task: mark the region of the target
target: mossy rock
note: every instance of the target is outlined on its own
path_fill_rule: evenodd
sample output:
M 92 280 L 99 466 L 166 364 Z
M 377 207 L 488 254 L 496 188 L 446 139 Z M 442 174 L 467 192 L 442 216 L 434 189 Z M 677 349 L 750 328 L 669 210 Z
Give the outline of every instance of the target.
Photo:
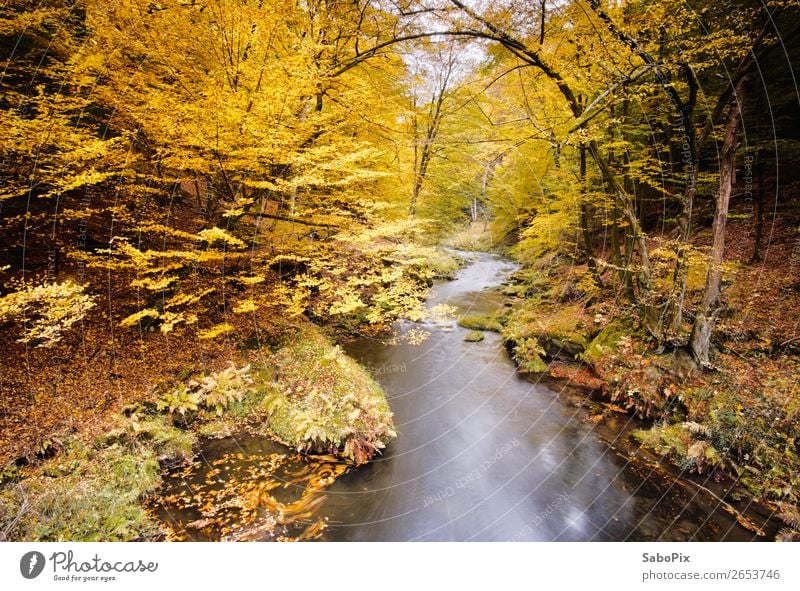
M 528 301 L 521 309 L 513 311 L 503 331 L 504 338 L 514 344 L 532 338 L 537 340 L 545 357 L 573 360 L 585 350 L 589 342 L 586 335 L 588 322 L 587 316 L 582 306 L 576 305 L 553 307 L 541 305 Z
M 315 327 L 306 327 L 297 334 L 294 342 L 280 350 L 273 358 L 278 374 L 278 380 L 264 383 L 260 387 L 263 397 L 262 407 L 266 412 L 268 429 L 280 441 L 301 451 L 335 454 L 359 464 L 367 462 L 395 436 L 391 412 L 383 390 L 364 368 L 331 343 Z
M 489 331 L 500 332 L 502 329 L 502 325 L 497 318 L 488 316 L 467 316 L 458 320 L 458 325 L 469 330 L 480 331 L 491 330 Z
M 576 359 L 584 352 L 586 345 L 585 337 L 581 335 L 558 336 L 546 335 L 541 335 L 538 340 L 540 344 L 549 358 L 557 359 L 558 358 L 570 360 Z
M 585 313 L 581 305 L 573 305 L 558 308 L 547 316 L 537 319 L 536 323 L 541 331 L 538 338 L 540 344 L 549 357 L 574 359 L 584 351 L 588 345 Z
M 483 341 L 485 337 L 483 332 L 475 330 L 470 332 L 464 337 L 464 341 L 469 342 L 478 342 Z
M 617 353 L 619 342 L 622 338 L 631 334 L 632 330 L 626 323 L 621 320 L 614 320 L 605 326 L 587 345 L 581 357 L 586 362 L 595 367 L 597 366 L 609 356 Z

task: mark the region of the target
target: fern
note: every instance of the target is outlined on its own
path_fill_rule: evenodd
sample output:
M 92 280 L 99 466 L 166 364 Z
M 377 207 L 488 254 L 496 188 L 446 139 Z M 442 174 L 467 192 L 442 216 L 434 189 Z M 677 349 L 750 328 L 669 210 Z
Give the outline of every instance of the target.
M 218 416 L 234 402 L 239 402 L 252 389 L 253 381 L 249 374 L 250 366 L 248 365 L 238 369 L 231 363 L 228 368 L 220 372 L 214 373 L 202 379 L 199 385 L 199 392 L 203 405 L 207 408 L 215 411 Z
M 176 389 L 162 397 L 157 404 L 159 410 L 167 410 L 172 413 L 176 412 L 183 416 L 190 411 L 196 411 L 201 401 L 201 397 L 199 393 L 190 389 L 187 385 L 182 384 Z

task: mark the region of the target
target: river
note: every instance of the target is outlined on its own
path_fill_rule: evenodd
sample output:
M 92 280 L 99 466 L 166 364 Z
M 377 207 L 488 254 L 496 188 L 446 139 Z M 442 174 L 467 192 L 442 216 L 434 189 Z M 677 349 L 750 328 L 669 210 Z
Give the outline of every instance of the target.
M 587 411 L 571 402 L 575 394 L 519 376 L 498 334 L 487 332 L 484 341 L 473 343 L 463 341 L 468 331 L 457 326 L 454 319 L 402 324 L 395 342 L 364 338 L 346 344 L 346 351 L 373 372 L 386 391 L 394 414 L 398 436 L 371 464 L 342 475 L 318 493 L 316 502 L 303 503 L 303 525 L 316 522 L 315 539 L 343 541 L 493 541 L 758 540 L 712 497 L 631 461 L 601 438 L 596 425 L 586 420 Z M 225 484 L 216 467 L 227 463 L 220 458 L 232 459 L 240 481 L 264 477 L 263 460 L 270 457 L 269 477 L 279 479 L 287 499 L 315 479 L 309 475 L 320 468 L 302 468 L 303 461 L 271 442 L 249 436 L 207 442 L 194 469 L 167 479 L 167 490 L 189 489 L 194 493 L 212 480 L 217 489 Z M 505 304 L 496 289 L 515 269 L 514 263 L 492 254 L 467 253 L 469 263 L 453 281 L 435 283 L 427 306 L 443 304 L 457 308 L 456 316 L 494 313 Z M 185 532 L 180 539 L 219 539 L 218 530 L 196 527 L 191 534 L 182 526 L 201 515 L 183 507 L 161 507 L 160 517 Z M 401 337 L 410 331 L 430 333 L 422 344 Z M 273 466 L 282 453 L 286 459 L 282 468 Z

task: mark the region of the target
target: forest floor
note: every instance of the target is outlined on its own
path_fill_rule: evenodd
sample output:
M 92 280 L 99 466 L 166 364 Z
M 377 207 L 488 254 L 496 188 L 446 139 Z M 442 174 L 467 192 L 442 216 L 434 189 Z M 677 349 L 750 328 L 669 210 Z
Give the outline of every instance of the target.
M 151 539 L 164 533 L 142 503 L 160 485 L 164 469 L 190 460 L 200 437 L 220 437 L 253 430 L 300 450 L 332 453 L 351 464 L 367 462 L 394 434 L 390 411 L 383 392 L 369 373 L 350 360 L 316 326 L 303 317 L 288 319 L 280 309 L 266 304 L 251 314 L 229 316 L 236 329 L 212 340 L 194 339 L 188 347 L 185 338 L 156 330 L 119 330 L 112 334 L 106 314 L 91 315 L 78 334 L 49 349 L 25 348 L 12 340 L 5 344 L 6 351 L 19 351 L 17 362 L 4 365 L 0 406 L 0 540 L 114 540 Z M 112 294 L 121 301 L 130 301 L 130 293 Z M 326 390 L 326 398 L 313 396 L 319 387 Z
M 46 380 L 57 379 L 58 389 L 44 387 L 36 391 L 34 407 L 52 411 L 30 413 L 18 427 L 16 441 L 3 447 L 5 461 L 0 484 L 0 540 L 111 540 L 156 539 L 168 533 L 145 507 L 148 497 L 160 486 L 165 469 L 184 464 L 193 457 L 200 437 L 221 437 L 251 432 L 277 440 L 296 450 L 333 454 L 344 464 L 366 463 L 394 434 L 391 414 L 384 393 L 369 373 L 346 356 L 308 320 L 275 322 L 266 311 L 270 333 L 261 330 L 259 342 L 227 338 L 211 347 L 181 347 L 172 342 L 167 352 L 158 334 L 147 335 L 156 343 L 139 344 L 142 357 L 117 355 L 115 379 L 102 381 L 103 371 L 87 362 L 88 377 L 78 371 L 48 374 L 57 371 L 51 364 L 41 368 L 34 383 L 50 385 Z M 121 350 L 134 350 L 137 343 L 119 343 Z M 314 395 L 320 388 L 326 392 L 324 397 Z

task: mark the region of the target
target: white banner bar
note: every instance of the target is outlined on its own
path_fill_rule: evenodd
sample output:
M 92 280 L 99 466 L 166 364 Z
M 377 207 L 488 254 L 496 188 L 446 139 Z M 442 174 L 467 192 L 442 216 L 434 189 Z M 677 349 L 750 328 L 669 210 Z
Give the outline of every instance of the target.
M 116 544 L 86 543 L 0 543 L 0 588 L 7 590 L 74 589 L 105 589 L 114 591 L 152 589 L 225 590 L 251 587 L 261 589 L 392 590 L 478 588 L 495 590 L 518 589 L 613 589 L 617 591 L 647 589 L 748 589 L 769 590 L 800 589 L 800 545 L 769 543 L 405 543 L 142 543 Z

